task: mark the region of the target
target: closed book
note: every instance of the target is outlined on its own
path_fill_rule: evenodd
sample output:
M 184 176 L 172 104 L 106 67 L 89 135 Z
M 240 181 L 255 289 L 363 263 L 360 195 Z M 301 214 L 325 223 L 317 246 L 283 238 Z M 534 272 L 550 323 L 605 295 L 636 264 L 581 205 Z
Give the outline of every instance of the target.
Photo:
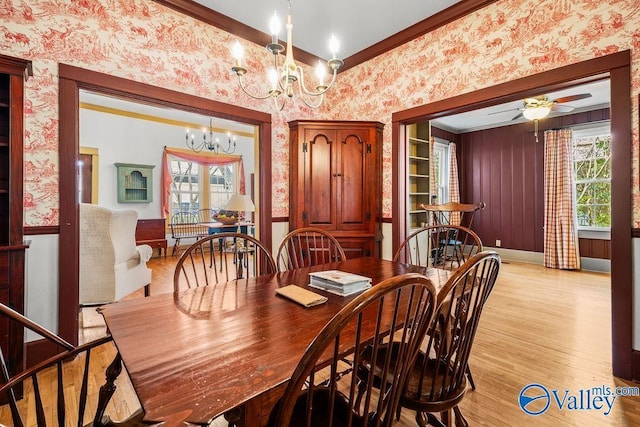
M 356 286 L 352 286 L 347 288 L 333 287 L 328 287 L 325 285 L 315 285 L 311 282 L 308 286 L 318 289 L 337 295 L 345 297 L 351 295 L 361 292 L 367 289 L 371 288 L 371 283 L 369 282 L 367 283 L 361 283 Z
M 317 284 L 326 283 L 345 286 L 358 284 L 371 283 L 371 278 L 351 273 L 335 270 L 324 270 L 326 271 L 321 271 L 309 273 L 310 281 Z

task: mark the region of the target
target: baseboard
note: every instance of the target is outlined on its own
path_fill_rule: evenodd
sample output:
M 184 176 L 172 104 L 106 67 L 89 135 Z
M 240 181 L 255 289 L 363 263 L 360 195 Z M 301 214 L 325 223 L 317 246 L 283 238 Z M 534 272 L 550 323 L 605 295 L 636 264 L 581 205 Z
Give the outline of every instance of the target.
M 542 265 L 544 264 L 544 253 L 501 248 L 485 247 L 485 249 L 496 251 L 501 257 L 503 261 L 521 262 Z M 581 257 L 581 269 L 586 271 L 605 272 L 611 272 L 610 260 Z

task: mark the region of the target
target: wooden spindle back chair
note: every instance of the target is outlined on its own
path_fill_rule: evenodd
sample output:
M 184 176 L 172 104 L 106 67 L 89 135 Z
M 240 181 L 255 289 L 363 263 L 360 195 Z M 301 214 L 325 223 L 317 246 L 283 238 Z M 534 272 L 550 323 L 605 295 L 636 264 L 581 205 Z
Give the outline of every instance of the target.
M 431 205 L 423 204 L 419 204 L 420 208 L 425 209 L 427 216 L 427 223 L 424 225 L 460 225 L 471 229 L 476 213 L 486 207 L 484 202 L 466 204 L 453 202 L 447 202 L 449 203 Z
M 58 354 L 12 375 L 2 350 L 0 348 L 0 397 L 8 402 L 11 415 L 11 420 L 0 419 L 0 425 L 11 425 L 19 427 L 35 422 L 38 427 L 49 425 L 64 426 L 68 425 L 117 426 L 140 426 L 143 414 L 141 409 L 133 413 L 127 420 L 120 422 L 112 421 L 105 413 L 106 407 L 116 389 L 115 380 L 122 370 L 121 358 L 118 352 L 106 371 L 106 382 L 99 390 L 95 389 L 94 373 L 91 368 L 100 362 L 92 362 L 92 356 L 98 360 L 104 357 L 104 353 L 112 350 L 108 348 L 113 340 L 110 335 L 79 346 L 75 346 L 43 327 L 37 324 L 4 304 L 0 304 L 0 317 L 5 324 L 15 323 L 26 329 L 36 333 L 60 350 Z M 93 407 L 97 408 L 94 414 L 86 413 Z
M 310 227 L 293 230 L 286 235 L 279 247 L 276 258 L 279 271 L 282 271 L 322 264 L 332 262 L 345 260 L 346 256 L 344 251 L 337 239 L 327 232 L 321 229 Z
M 424 345 L 420 350 L 408 377 L 400 399 L 400 407 L 416 411 L 416 420 L 420 426 L 433 425 L 437 426 L 450 425 L 452 411 L 455 415 L 455 425 L 468 425 L 457 406 L 465 395 L 467 387 L 468 360 L 483 308 L 496 282 L 500 267 L 500 256 L 492 251 L 484 251 L 473 256 L 461 267 L 455 271 L 438 295 L 438 306 L 432 327 L 428 329 Z M 376 349 L 364 353 L 359 370 L 362 379 L 371 373 L 373 365 L 379 371 L 379 362 L 375 359 Z M 437 412 L 441 414 L 441 420 L 436 419 Z M 390 352 L 385 346 L 383 353 Z
M 436 225 L 420 228 L 409 235 L 394 254 L 394 261 L 426 267 L 433 267 L 441 269 L 454 270 L 460 267 L 471 256 L 483 250 L 482 242 L 476 233 L 466 227 L 454 225 Z
M 270 425 L 279 427 L 290 426 L 388 426 L 392 424 L 394 415 L 409 367 L 413 365 L 423 336 L 432 321 L 436 302 L 436 291 L 431 281 L 422 275 L 411 273 L 388 279 L 357 296 L 334 316 L 310 344 L 294 372 L 281 399 L 271 414 Z M 356 366 L 363 347 L 370 342 L 376 350 L 392 334 L 399 342 L 394 356 L 400 363 L 390 365 L 391 353 L 378 358 L 383 368 L 385 381 L 381 386 L 384 392 L 380 394 L 373 386 L 373 375 L 365 380 L 361 399 L 357 400 L 358 375 L 354 369 L 344 375 L 339 366 L 345 354 L 352 353 Z
M 174 272 L 174 291 L 220 283 L 224 283 L 234 280 L 242 280 L 264 274 L 271 274 L 277 271 L 275 262 L 271 253 L 261 242 L 252 236 L 242 233 L 227 232 L 210 235 L 197 241 L 184 251 L 177 263 Z

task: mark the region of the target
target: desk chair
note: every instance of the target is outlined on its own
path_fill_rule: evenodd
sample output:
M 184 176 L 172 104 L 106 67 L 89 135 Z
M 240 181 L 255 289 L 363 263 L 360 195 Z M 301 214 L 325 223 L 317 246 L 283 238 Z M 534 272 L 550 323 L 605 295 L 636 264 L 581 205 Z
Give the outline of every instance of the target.
M 26 329 L 37 334 L 61 352 L 40 363 L 19 372 L 10 372 L 11 367 L 0 348 L 0 396 L 6 396 L 11 410 L 11 420 L 0 420 L 0 425 L 4 421 L 11 421 L 6 425 L 22 426 L 35 421 L 38 426 L 53 425 L 88 425 L 91 421 L 93 426 L 142 426 L 143 413 L 141 409 L 133 413 L 126 421 L 114 422 L 104 412 L 116 388 L 114 382 L 122 368 L 119 352 L 106 371 L 106 383 L 98 390 L 92 379 L 96 374 L 90 374 L 90 355 L 97 353 L 95 357 L 100 358 L 105 346 L 109 346 L 112 341 L 111 335 L 76 347 L 7 306 L 0 303 L 0 317 L 3 324 Z M 96 408 L 95 415 L 85 414 L 89 408 Z M 22 392 L 25 396 L 20 399 Z
M 411 273 L 388 279 L 357 296 L 334 316 L 310 344 L 295 370 L 282 397 L 272 411 L 269 425 L 278 427 L 291 426 L 358 426 L 373 425 L 390 426 L 410 367 L 414 364 L 421 340 L 432 321 L 436 300 L 435 288 L 431 281 L 422 275 Z M 338 373 L 342 355 L 352 351 L 357 365 L 361 362 L 358 357 L 363 351 L 364 341 L 371 342 L 376 350 L 383 346 L 382 342 L 389 336 L 389 331 L 393 331 L 398 340 L 393 357 L 397 363 L 390 364 L 392 353 L 381 354 L 378 360 L 383 367 L 381 387 L 386 393 L 377 393 L 373 388 L 374 375 L 361 379 L 361 400 L 356 403 L 356 389 L 359 379 L 355 371 L 343 376 Z
M 467 386 L 466 379 L 468 360 L 483 308 L 496 282 L 500 267 L 500 256 L 492 251 L 485 251 L 474 255 L 460 268 L 455 271 L 438 295 L 438 303 L 433 325 L 429 328 L 425 338 L 425 345 L 420 350 L 410 370 L 400 398 L 399 406 L 416 411 L 416 420 L 420 426 L 432 425 L 437 426 L 451 425 L 449 422 L 453 411 L 457 425 L 468 425 L 458 407 L 465 394 Z M 358 370 L 362 383 L 374 372 L 377 380 L 376 384 L 383 391 L 382 383 L 384 376 L 380 356 L 395 352 L 395 339 L 393 344 L 381 346 L 377 349 L 371 346 L 364 349 Z M 433 413 L 441 413 L 441 420 L 437 418 Z
M 321 229 L 311 227 L 295 229 L 286 235 L 279 247 L 276 258 L 279 271 L 282 271 L 304 267 L 332 262 L 346 260 L 346 256 L 344 251 L 339 242 L 329 233 Z

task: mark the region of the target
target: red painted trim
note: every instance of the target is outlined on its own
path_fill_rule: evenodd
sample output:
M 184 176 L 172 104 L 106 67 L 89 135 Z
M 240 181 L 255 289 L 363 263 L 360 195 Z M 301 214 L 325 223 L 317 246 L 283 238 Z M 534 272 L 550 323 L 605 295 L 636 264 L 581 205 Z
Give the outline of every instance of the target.
M 24 228 L 24 235 L 44 235 L 59 234 L 60 230 L 60 226 L 28 226 Z

